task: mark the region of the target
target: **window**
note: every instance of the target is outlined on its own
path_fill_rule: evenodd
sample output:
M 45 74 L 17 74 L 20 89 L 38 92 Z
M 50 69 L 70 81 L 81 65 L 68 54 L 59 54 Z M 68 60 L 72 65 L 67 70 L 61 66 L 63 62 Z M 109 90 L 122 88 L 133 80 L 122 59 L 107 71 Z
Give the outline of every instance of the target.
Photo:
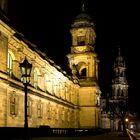
M 86 68 L 85 68 L 83 69 L 82 69 L 81 74 L 82 78 L 84 76 L 85 78 L 86 74 Z
M 17 115 L 17 101 L 18 101 L 17 97 L 15 93 L 12 93 L 10 97 L 10 114 L 13 115 Z
M 50 119 L 51 119 L 51 104 L 49 102 L 47 105 L 47 118 Z
M 56 113 L 55 111 L 56 120 L 59 120 L 59 110 L 57 106 L 56 109 Z
M 72 111 L 68 110 L 68 116 L 67 119 L 69 123 L 70 121 L 70 112 Z
M 63 96 L 63 90 L 61 81 L 59 85 L 59 89 L 60 93 L 59 91 L 60 97 L 61 99 Z
M 42 114 L 43 106 L 40 100 L 39 103 L 37 105 L 37 114 L 38 118 L 42 118 L 42 115 L 43 113 Z
M 59 108 L 57 104 L 55 107 L 54 105 L 54 111 L 53 109 L 54 115 L 54 119 L 57 120 L 59 119 L 59 109 L 58 111 Z
M 27 113 L 28 117 L 31 117 L 32 113 L 32 101 L 30 97 L 28 95 L 27 108 Z
M 34 86 L 37 90 L 38 86 L 38 73 L 36 69 L 34 71 Z
M 85 36 L 78 36 L 77 39 L 78 46 L 82 46 L 85 45 Z
M 52 92 L 50 91 L 51 83 L 50 85 L 51 80 L 50 82 L 49 77 L 46 73 L 44 76 L 45 76 L 45 91 L 48 92 Z
M 71 111 L 70 120 L 73 124 L 75 120 L 74 119 L 74 110 Z
M 65 119 L 65 112 L 63 107 L 62 114 L 62 121 L 66 120 Z
M 68 100 L 68 85 L 69 84 L 65 83 L 65 100 Z
M 7 72 L 10 77 L 12 77 L 13 71 L 13 62 L 11 54 L 8 52 L 8 56 L 7 65 Z

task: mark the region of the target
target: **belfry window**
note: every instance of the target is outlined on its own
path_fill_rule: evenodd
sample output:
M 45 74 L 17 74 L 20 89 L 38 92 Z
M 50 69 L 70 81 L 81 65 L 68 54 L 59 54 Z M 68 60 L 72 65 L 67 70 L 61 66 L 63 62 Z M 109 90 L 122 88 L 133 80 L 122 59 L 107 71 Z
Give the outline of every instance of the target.
M 86 76 L 86 68 L 84 68 L 81 72 L 81 76 L 84 77 Z
M 78 36 L 77 38 L 77 42 L 78 46 L 82 46 L 85 45 L 85 36 Z
M 13 62 L 12 57 L 10 53 L 8 53 L 7 67 L 7 72 L 10 77 L 12 77 L 13 71 Z

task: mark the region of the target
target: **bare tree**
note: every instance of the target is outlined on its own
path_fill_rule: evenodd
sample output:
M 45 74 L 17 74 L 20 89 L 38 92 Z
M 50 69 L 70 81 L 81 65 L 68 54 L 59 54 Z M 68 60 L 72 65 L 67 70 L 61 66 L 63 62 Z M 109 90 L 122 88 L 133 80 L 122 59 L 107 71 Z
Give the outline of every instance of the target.
M 128 113 L 128 101 L 126 100 L 111 100 L 113 99 L 109 100 L 108 106 L 108 110 L 110 118 L 111 119 L 119 119 L 121 121 L 123 128 L 123 135 L 126 135 L 126 130 L 125 119 Z

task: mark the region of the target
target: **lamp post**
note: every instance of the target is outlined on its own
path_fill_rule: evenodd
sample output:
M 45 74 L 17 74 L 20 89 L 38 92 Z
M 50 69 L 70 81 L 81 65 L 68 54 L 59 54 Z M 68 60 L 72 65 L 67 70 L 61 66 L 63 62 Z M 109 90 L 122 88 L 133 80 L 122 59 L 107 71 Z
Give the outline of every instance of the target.
M 128 129 L 128 123 L 129 119 L 127 118 L 125 118 L 126 125 L 126 129 Z
M 26 58 L 25 56 L 25 59 L 22 64 L 21 62 L 19 65 L 21 71 L 22 77 L 21 75 L 21 80 L 24 86 L 25 95 L 24 110 L 25 111 L 24 114 L 24 133 L 25 131 L 24 136 L 24 140 L 28 140 L 29 139 L 28 134 L 28 123 L 27 108 L 27 87 L 30 81 L 30 75 L 32 67 L 32 63 L 31 65 Z

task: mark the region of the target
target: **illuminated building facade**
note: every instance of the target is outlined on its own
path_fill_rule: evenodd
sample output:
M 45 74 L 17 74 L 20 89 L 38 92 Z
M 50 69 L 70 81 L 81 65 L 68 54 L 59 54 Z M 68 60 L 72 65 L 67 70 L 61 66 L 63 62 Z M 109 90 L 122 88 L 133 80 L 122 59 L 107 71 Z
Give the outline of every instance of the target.
M 80 109 L 79 114 L 79 122 L 81 127 L 88 127 L 86 126 L 94 127 L 98 127 L 99 125 L 99 117 L 100 107 L 99 109 L 100 103 L 100 90 L 97 82 L 98 80 L 98 64 L 99 60 L 97 59 L 97 55 L 94 50 L 95 46 L 94 47 L 96 35 L 94 29 L 94 24 L 91 19 L 85 12 L 83 6 L 82 12 L 76 18 L 74 22 L 71 27 L 72 43 L 71 49 L 71 53 L 67 55 L 67 56 L 69 60 L 70 68 L 75 71 L 73 71 L 73 77 L 78 79 L 80 87 L 79 90 L 79 105 Z
M 73 40 L 72 41 L 71 53 L 66 56 L 69 58 L 69 65 L 72 71 L 73 76 L 70 76 L 57 65 L 42 52 L 38 49 L 36 45 L 25 39 L 23 35 L 15 30 L 8 22 L 1 13 L 0 26 L 0 127 L 23 127 L 24 123 L 24 87 L 21 81 L 20 82 L 21 76 L 19 65 L 19 63 L 23 62 L 26 56 L 27 59 L 33 66 L 31 74 L 30 83 L 28 87 L 28 99 L 27 110 L 29 127 L 38 127 L 41 125 L 48 125 L 54 128 L 94 128 L 99 126 L 99 106 L 100 92 L 99 87 L 97 83 L 98 77 L 98 61 L 97 56 L 94 50 L 95 37 L 96 37 L 93 23 L 87 14 L 85 14 L 83 10 L 82 12 L 76 19 L 72 26 L 71 32 Z

